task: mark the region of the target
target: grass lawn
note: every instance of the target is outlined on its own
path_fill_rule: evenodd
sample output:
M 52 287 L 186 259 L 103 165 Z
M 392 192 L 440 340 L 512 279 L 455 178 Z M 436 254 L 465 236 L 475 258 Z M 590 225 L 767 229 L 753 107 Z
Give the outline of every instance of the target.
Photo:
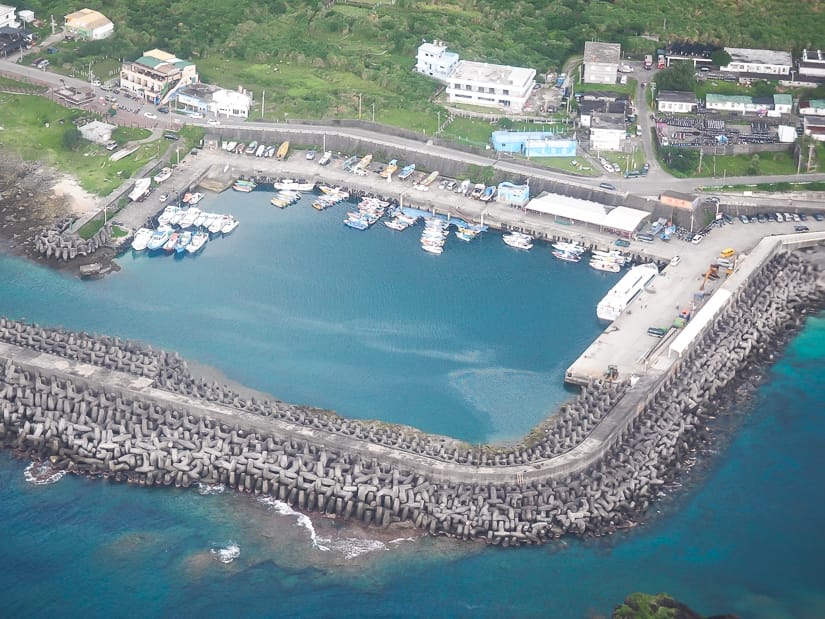
M 118 162 L 111 162 L 108 157 L 112 154 L 99 145 L 81 140 L 76 150 L 67 150 L 63 145 L 63 134 L 72 127 L 72 120 L 80 116 L 83 112 L 62 107 L 46 99 L 35 96 L 0 94 L 0 125 L 4 128 L 0 135 L 1 146 L 14 152 L 26 160 L 39 161 L 77 177 L 84 189 L 97 195 L 108 195 L 127 178 L 160 152 L 159 141 L 142 145 L 136 153 Z
M 642 165 L 646 162 L 643 150 L 639 148 L 630 154 L 626 153 L 606 151 L 601 151 L 599 154 L 610 162 L 619 165 L 623 174 L 628 170 L 641 170 Z
M 743 176 L 776 175 L 795 174 L 798 166 L 790 152 L 768 152 L 759 154 L 758 163 L 755 174 L 752 168 L 754 156 L 748 155 L 720 156 L 715 157 L 711 156 L 704 157 L 701 171 L 697 172 L 691 176 L 698 177 Z
M 584 166 L 576 166 L 571 162 L 576 161 L 581 164 L 584 160 L 571 157 L 533 157 L 528 160 L 540 164 L 549 168 L 557 169 L 567 171 L 586 176 L 595 176 L 600 172 L 592 169 L 586 162 Z
M 633 78 L 628 78 L 628 83 L 623 85 L 619 84 L 602 84 L 576 83 L 574 91 L 581 93 L 595 91 L 614 92 L 629 95 L 631 100 L 635 99 L 635 94 L 637 90 L 637 80 Z
M 706 186 L 706 189 L 718 192 L 729 192 L 740 193 L 744 191 L 772 192 L 794 192 L 798 191 L 813 192 L 825 192 L 825 182 L 817 181 L 812 182 L 793 182 L 771 183 L 760 183 L 744 185 L 728 185 Z
M 117 127 L 112 133 L 112 139 L 121 145 L 134 140 L 142 140 L 151 136 L 152 134 L 151 130 L 137 127 Z

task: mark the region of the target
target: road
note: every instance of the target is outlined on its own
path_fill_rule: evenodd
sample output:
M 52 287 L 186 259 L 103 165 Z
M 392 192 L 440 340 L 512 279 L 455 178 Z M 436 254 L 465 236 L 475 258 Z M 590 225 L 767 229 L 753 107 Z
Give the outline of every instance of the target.
M 492 167 L 508 175 L 534 178 L 593 188 L 604 181 L 604 177 L 578 177 L 562 172 L 522 164 L 515 160 L 499 159 L 456 150 L 434 143 L 388 135 L 362 128 L 315 125 L 296 123 L 276 123 L 259 121 L 221 120 L 221 129 L 253 129 L 298 135 L 316 135 L 322 133 L 363 140 L 375 144 L 378 150 L 382 147 L 390 149 L 402 148 L 410 152 L 425 155 L 434 154 L 443 158 L 481 167 Z M 720 179 L 702 178 L 677 179 L 667 174 L 656 165 L 652 150 L 649 114 L 645 98 L 641 92 L 638 97 L 638 116 L 643 125 L 643 148 L 652 168 L 648 176 L 628 179 L 610 177 L 610 181 L 619 192 L 655 197 L 666 189 L 688 193 L 702 191 L 703 186 L 721 183 Z M 67 86 L 95 91 L 95 87 L 86 81 L 24 66 L 4 58 L 0 63 L 0 73 L 56 89 Z M 795 176 L 755 176 L 726 177 L 725 183 L 731 185 L 784 182 L 802 179 L 809 181 L 825 181 L 825 172 Z M 142 106 L 134 114 L 119 112 L 115 120 L 123 124 L 153 128 L 175 126 L 175 116 L 170 113 L 165 118 L 149 119 L 142 115 Z M 208 119 L 186 119 L 186 124 L 209 128 Z M 139 104 L 120 95 L 117 102 L 137 107 Z M 635 74 L 649 76 L 649 72 L 640 73 L 638 69 Z M 147 105 L 146 109 L 155 109 Z

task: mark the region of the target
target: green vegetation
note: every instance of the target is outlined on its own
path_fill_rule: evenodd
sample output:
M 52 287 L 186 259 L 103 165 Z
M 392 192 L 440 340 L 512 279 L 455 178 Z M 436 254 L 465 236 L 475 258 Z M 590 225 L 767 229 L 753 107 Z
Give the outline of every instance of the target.
M 672 66 L 657 73 L 654 79 L 656 86 L 659 91 L 665 90 L 672 91 L 694 91 L 697 86 L 697 81 L 695 75 L 695 71 L 691 63 L 685 62 L 680 62 L 672 65 Z
M 623 604 L 613 611 L 612 619 L 702 619 L 702 616 L 696 613 L 682 603 L 674 599 L 670 595 L 663 593 L 652 595 L 641 593 L 633 593 L 628 595 Z
M 77 130 L 74 123 L 85 112 L 63 108 L 49 100 L 37 96 L 0 94 L 0 124 L 4 129 L 0 135 L 3 148 L 18 153 L 24 160 L 41 161 L 62 171 L 73 174 L 88 192 L 106 196 L 119 185 L 122 178 L 127 178 L 160 152 L 159 141 L 143 145 L 136 153 L 118 162 L 111 162 L 109 158 L 111 154 L 101 146 L 77 138 Z
M 132 127 L 117 127 L 112 133 L 112 140 L 116 141 L 120 146 L 130 141 L 144 140 L 152 135 L 151 130 L 142 128 Z
M 530 161 L 535 162 L 547 167 L 572 172 L 585 176 L 596 176 L 600 172 L 595 170 L 588 164 L 582 165 L 579 159 L 572 157 L 531 157 Z M 576 165 L 572 162 L 576 162 Z
M 640 149 L 636 149 L 631 153 L 626 153 L 603 151 L 598 153 L 610 162 L 618 165 L 621 169 L 623 174 L 630 170 L 641 170 L 642 166 L 645 162 L 645 157 L 644 152 Z
M 769 183 L 760 183 L 744 185 L 732 185 L 706 186 L 705 190 L 717 192 L 731 192 L 740 193 L 744 191 L 752 191 L 773 193 L 796 192 L 825 192 L 825 182 L 814 181 L 812 182 L 791 182 Z
M 757 175 L 784 175 L 795 174 L 797 170 L 797 164 L 793 155 L 789 152 L 767 152 L 751 155 L 738 155 L 726 156 L 706 155 L 701 158 L 701 167 L 699 152 L 691 149 L 672 147 L 659 147 L 658 152 L 660 163 L 673 175 L 680 178 L 695 177 L 713 177 Z
M 362 118 L 375 120 L 432 134 L 437 109 L 430 101 L 439 84 L 410 70 L 420 39 L 444 39 L 461 58 L 535 68 L 540 72 L 559 70 L 571 55 L 580 53 L 587 39 L 620 42 L 626 54 L 636 58 L 655 51 L 657 43 L 639 35 L 657 35 L 663 40 L 686 39 L 737 46 L 782 49 L 817 46 L 821 34 L 819 22 L 811 17 L 810 3 L 755 0 L 748 2 L 697 0 L 688 12 L 678 0 L 638 0 L 630 4 L 600 0 L 561 0 L 557 2 L 511 2 L 504 0 L 440 0 L 436 3 L 423 0 L 363 1 L 351 4 L 305 0 L 263 0 L 253 3 L 183 0 L 140 2 L 112 0 L 100 8 L 116 25 L 114 37 L 105 41 L 61 43 L 57 54 L 49 55 L 53 69 L 88 76 L 89 70 L 101 80 L 115 74 L 121 58 L 133 59 L 156 46 L 197 63 L 203 80 L 231 88 L 242 85 L 254 93 L 260 115 L 269 118 L 355 118 L 360 106 Z M 58 0 L 32 0 L 26 5 L 40 15 L 63 15 L 76 7 Z
M 605 92 L 614 92 L 629 95 L 633 100 L 637 89 L 637 81 L 634 79 L 628 79 L 627 84 L 601 84 L 577 83 L 574 90 L 581 93 L 594 91 Z
M 14 89 L 23 89 L 30 91 L 42 92 L 46 90 L 44 87 L 37 86 L 29 83 L 20 81 L 10 78 L 0 76 L 0 91 L 5 88 Z

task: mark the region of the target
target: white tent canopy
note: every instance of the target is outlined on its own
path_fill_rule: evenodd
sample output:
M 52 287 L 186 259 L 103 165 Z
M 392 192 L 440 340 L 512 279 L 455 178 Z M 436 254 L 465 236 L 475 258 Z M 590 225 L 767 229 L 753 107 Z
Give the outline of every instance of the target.
M 594 202 L 571 197 L 553 194 L 545 194 L 530 201 L 527 205 L 526 210 L 604 227 L 628 233 L 634 232 L 643 221 L 651 215 L 647 212 L 622 206 L 613 208 Z

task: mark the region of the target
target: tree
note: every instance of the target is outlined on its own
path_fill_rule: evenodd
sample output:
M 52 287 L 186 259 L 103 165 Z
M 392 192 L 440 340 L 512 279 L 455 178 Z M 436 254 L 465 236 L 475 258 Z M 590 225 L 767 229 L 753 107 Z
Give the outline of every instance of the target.
M 754 154 L 751 159 L 747 172 L 750 175 L 760 175 L 760 158 L 759 154 Z
M 677 62 L 670 67 L 659 72 L 654 79 L 658 90 L 689 91 L 694 91 L 697 85 L 695 74 L 692 64 L 687 62 Z
M 727 66 L 732 60 L 731 56 L 722 48 L 716 50 L 711 53 L 710 57 L 714 65 L 718 67 Z
M 69 125 L 65 130 L 62 137 L 62 145 L 64 149 L 74 151 L 79 147 L 81 139 L 81 134 L 75 125 Z

